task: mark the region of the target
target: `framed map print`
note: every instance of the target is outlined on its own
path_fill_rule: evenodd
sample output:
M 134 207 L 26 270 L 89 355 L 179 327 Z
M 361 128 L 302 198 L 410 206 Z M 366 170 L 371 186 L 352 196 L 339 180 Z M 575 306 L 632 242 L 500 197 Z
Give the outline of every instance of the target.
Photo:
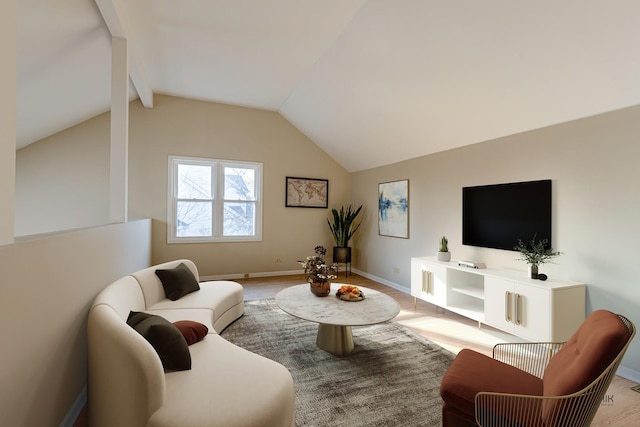
M 409 180 L 403 180 L 399 181 L 389 182 L 379 184 L 379 208 L 378 223 L 379 235 L 386 236 L 404 238 L 409 238 Z
M 286 177 L 286 202 L 285 207 L 328 208 L 328 179 L 318 179 L 294 177 Z

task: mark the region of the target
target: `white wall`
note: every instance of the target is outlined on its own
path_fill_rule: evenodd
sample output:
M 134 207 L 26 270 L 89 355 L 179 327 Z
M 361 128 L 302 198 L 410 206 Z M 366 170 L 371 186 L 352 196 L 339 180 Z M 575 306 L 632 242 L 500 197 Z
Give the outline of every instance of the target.
M 123 224 L 113 225 L 41 237 L 0 247 L 0 331 L 2 339 L 0 373 L 0 426 L 59 426 L 86 385 L 87 348 L 86 323 L 89 307 L 97 293 L 115 279 L 151 264 L 150 220 L 143 220 Z
M 543 179 L 553 179 L 553 248 L 564 253 L 555 264 L 545 264 L 540 270 L 552 277 L 587 283 L 587 312 L 603 308 L 624 314 L 640 326 L 640 263 L 634 260 L 640 253 L 638 248 L 640 200 L 638 196 L 640 145 L 640 106 L 623 110 L 470 146 L 352 174 L 353 196 L 367 206 L 367 222 L 359 234 L 356 245 L 360 254 L 354 267 L 408 290 L 410 286 L 410 257 L 436 255 L 440 236 L 447 235 L 453 259 L 468 259 L 520 270 L 525 274 L 526 264 L 517 260 L 517 252 L 477 248 L 461 245 L 461 188 L 465 186 Z M 410 179 L 410 240 L 378 236 L 377 229 L 377 183 L 400 179 Z M 640 342 L 637 338 L 631 345 L 622 365 L 640 380 Z

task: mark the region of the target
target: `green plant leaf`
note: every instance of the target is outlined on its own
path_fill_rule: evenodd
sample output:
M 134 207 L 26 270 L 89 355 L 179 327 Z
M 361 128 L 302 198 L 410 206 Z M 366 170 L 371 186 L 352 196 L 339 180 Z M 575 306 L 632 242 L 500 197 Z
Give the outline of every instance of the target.
M 522 242 L 522 240 L 518 239 L 518 244 L 513 248 L 521 254 L 519 259 L 524 261 L 531 265 L 540 265 L 546 263 L 552 263 L 552 259 L 562 254 L 562 252 L 554 251 L 553 248 L 545 248 L 545 247 L 549 240 L 545 239 L 536 241 L 536 236 L 534 236 L 528 245 Z
M 363 206 L 361 204 L 357 209 L 351 204 L 340 207 L 340 210 L 332 209 L 332 218 L 326 220 L 332 233 L 336 246 L 341 247 L 348 247 L 350 240 L 361 225 L 361 222 L 354 224 L 354 222 L 361 211 Z

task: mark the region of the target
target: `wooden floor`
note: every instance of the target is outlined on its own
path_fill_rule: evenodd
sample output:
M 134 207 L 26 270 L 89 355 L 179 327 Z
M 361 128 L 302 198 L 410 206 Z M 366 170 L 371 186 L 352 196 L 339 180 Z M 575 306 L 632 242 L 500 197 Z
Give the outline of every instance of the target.
M 620 377 L 615 377 L 608 391 L 605 399 L 597 413 L 592 426 L 631 426 L 640 425 L 640 394 L 630 389 L 635 383 Z M 414 307 L 414 299 L 410 295 L 354 274 L 346 277 L 341 273 L 337 282 L 346 283 L 369 288 L 383 292 L 397 300 L 401 307 L 400 314 L 394 319 L 400 322 L 427 316 L 441 318 L 477 327 L 476 322 L 421 301 Z M 274 297 L 279 291 L 289 286 L 304 283 L 304 277 L 300 275 L 265 278 L 255 278 L 235 280 L 244 285 L 245 300 L 254 300 Z M 449 335 L 428 330 L 412 327 L 414 331 L 439 344 L 453 351 L 457 351 L 463 348 L 470 348 L 491 356 L 491 348 L 466 340 L 462 337 Z M 87 427 L 86 411 L 84 410 L 73 427 Z

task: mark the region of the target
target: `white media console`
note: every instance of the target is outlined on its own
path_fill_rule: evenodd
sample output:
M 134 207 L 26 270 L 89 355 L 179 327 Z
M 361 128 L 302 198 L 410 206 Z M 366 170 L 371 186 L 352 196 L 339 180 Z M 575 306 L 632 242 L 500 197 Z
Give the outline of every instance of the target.
M 583 283 L 550 280 L 542 281 L 528 278 L 526 272 L 491 267 L 478 269 L 458 265 L 456 261 L 442 262 L 433 257 L 417 257 L 411 259 L 411 295 L 417 298 L 485 324 L 534 342 L 562 342 L 567 340 L 585 319 L 586 288 Z

